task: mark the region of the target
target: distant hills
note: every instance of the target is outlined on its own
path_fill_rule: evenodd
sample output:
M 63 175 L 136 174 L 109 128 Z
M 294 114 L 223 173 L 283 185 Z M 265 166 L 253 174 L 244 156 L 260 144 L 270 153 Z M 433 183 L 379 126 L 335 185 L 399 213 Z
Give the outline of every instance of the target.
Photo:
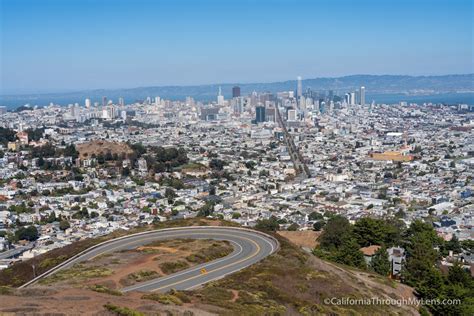
M 46 105 L 52 102 L 60 104 L 65 104 L 77 102 L 83 104 L 85 98 L 90 98 L 94 101 L 100 101 L 103 95 L 115 101 L 121 96 L 128 102 L 156 96 L 173 100 L 182 99 L 189 96 L 201 101 L 215 100 L 220 85 L 226 98 L 231 96 L 232 87 L 236 85 L 240 86 L 243 95 L 256 91 L 260 92 L 265 91 L 272 92 L 296 90 L 296 80 L 287 80 L 289 81 L 266 83 L 232 83 L 184 86 L 158 86 L 121 89 L 101 89 L 64 93 L 35 94 L 21 95 L 6 95 L 0 96 L 0 104 L 10 107 L 15 107 L 29 103 L 33 105 Z M 474 93 L 474 74 L 431 76 L 381 75 L 355 75 L 333 78 L 303 79 L 303 90 L 310 88 L 317 91 L 324 91 L 331 90 L 340 94 L 357 89 L 361 86 L 365 86 L 368 95 L 399 94 L 415 96 L 422 95 L 469 93 Z

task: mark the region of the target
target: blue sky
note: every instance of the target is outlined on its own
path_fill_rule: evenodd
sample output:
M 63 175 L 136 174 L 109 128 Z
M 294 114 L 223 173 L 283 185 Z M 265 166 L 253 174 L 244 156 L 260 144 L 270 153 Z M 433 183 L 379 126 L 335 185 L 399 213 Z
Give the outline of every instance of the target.
M 315 0 L 311 1 L 287 0 L 219 0 L 171 0 L 167 1 L 135 0 L 0 0 L 1 94 L 39 92 L 51 92 L 97 88 L 119 88 L 158 85 L 181 85 L 232 82 L 266 82 L 292 79 L 299 75 L 308 78 L 357 74 L 399 74 L 424 75 L 474 72 L 473 59 L 473 0 Z

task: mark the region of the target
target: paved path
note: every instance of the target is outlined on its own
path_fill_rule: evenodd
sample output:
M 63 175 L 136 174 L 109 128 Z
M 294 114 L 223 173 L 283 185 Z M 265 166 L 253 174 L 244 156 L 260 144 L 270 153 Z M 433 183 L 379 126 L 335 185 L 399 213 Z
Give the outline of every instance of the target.
M 124 292 L 133 291 L 156 291 L 165 292 L 171 289 L 184 290 L 192 289 L 211 281 L 216 280 L 247 267 L 263 259 L 277 250 L 279 246 L 278 242 L 271 236 L 252 230 L 240 228 L 208 226 L 193 226 L 158 230 L 126 236 L 111 240 L 90 248 L 24 285 L 22 287 L 32 284 L 40 279 L 53 274 L 60 270 L 72 267 L 76 263 L 92 259 L 103 254 L 128 249 L 132 249 L 159 240 L 181 238 L 227 240 L 233 245 L 234 251 L 228 256 L 181 271 L 167 276 L 144 282 L 122 289 Z

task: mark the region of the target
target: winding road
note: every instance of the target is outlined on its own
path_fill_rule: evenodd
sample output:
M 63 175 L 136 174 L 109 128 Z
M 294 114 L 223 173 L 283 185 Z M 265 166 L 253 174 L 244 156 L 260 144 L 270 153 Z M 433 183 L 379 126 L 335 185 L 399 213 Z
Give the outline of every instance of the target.
M 279 245 L 276 239 L 266 234 L 253 230 L 241 228 L 216 226 L 191 226 L 156 230 L 125 236 L 107 241 L 92 247 L 80 253 L 22 286 L 25 287 L 34 283 L 63 269 L 69 268 L 77 263 L 89 260 L 101 255 L 122 250 L 131 249 L 159 240 L 180 238 L 225 240 L 231 243 L 234 248 L 233 252 L 227 256 L 216 260 L 195 266 L 167 276 L 136 284 L 122 289 L 123 292 L 136 291 L 156 291 L 165 292 L 171 289 L 182 290 L 190 290 L 208 282 L 222 278 L 227 275 L 245 268 L 263 259 L 278 250 Z

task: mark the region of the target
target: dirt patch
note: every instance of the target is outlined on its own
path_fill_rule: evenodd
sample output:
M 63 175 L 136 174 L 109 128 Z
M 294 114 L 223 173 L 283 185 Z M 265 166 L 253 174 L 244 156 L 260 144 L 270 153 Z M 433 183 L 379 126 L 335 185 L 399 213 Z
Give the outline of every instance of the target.
M 81 240 L 67 246 L 55 249 L 25 261 L 19 262 L 10 267 L 0 271 L 0 286 L 6 286 L 17 287 L 34 278 L 33 265 L 36 267 L 36 275 L 42 274 L 65 260 L 86 249 L 101 242 L 115 238 L 140 232 L 174 227 L 197 226 L 208 226 L 212 225 L 219 226 L 239 226 L 235 223 L 222 220 L 212 220 L 200 218 L 194 218 L 190 219 L 185 219 L 162 222 L 146 226 L 134 228 L 130 230 L 118 230 L 108 235 L 96 238 L 92 238 Z
M 233 248 L 227 241 L 176 239 L 159 241 L 131 250 L 121 251 L 99 256 L 91 260 L 76 265 L 70 269 L 63 270 L 41 281 L 41 285 L 62 286 L 94 286 L 98 284 L 114 290 L 129 286 L 188 268 L 200 263 L 210 261 L 233 252 Z M 203 257 L 203 253 L 208 255 Z
M 111 311 L 125 308 L 149 315 L 156 314 L 190 315 L 189 311 L 197 315 L 223 314 L 228 315 L 294 315 L 298 314 L 313 315 L 327 314 L 336 315 L 418 315 L 414 306 L 386 306 L 382 305 L 362 306 L 336 306 L 324 304 L 324 299 L 333 297 L 340 298 L 408 298 L 413 297 L 411 288 L 376 275 L 327 262 L 304 252 L 281 236 L 274 235 L 280 241 L 281 247 L 279 251 L 258 263 L 238 272 L 193 291 L 182 291 L 149 295 L 136 292 L 125 293 L 121 296 L 102 287 L 95 287 L 96 292 L 86 288 L 80 288 L 57 284 L 50 287 L 38 287 L 25 290 L 14 290 L 7 296 L 0 296 L 0 314 L 8 312 L 25 313 L 61 313 L 69 315 L 109 315 Z M 185 260 L 185 254 L 189 252 L 189 242 L 181 243 L 172 241 L 176 244 L 154 244 L 149 247 L 169 247 L 180 250 L 174 253 L 165 253 L 163 249 L 154 249 L 147 254 L 146 250 L 121 252 L 120 263 L 112 264 L 113 256 L 98 257 L 89 264 L 93 265 L 100 263 L 115 271 L 115 265 L 123 267 L 137 261 L 126 261 L 140 259 L 142 263 L 150 262 L 156 265 L 158 260 L 149 259 L 155 256 L 174 256 L 172 260 Z M 113 274 L 105 278 L 110 280 Z M 108 309 L 103 308 L 108 303 Z
M 394 284 L 390 280 L 372 274 L 334 265 L 304 252 L 286 239 L 276 234 L 281 246 L 280 250 L 259 263 L 217 281 L 206 284 L 203 288 L 193 291 L 194 298 L 200 302 L 195 305 L 207 310 L 221 314 L 245 314 L 260 315 L 277 314 L 294 315 L 298 314 L 311 315 L 373 315 L 392 314 L 415 315 L 419 314 L 414 306 L 399 306 L 376 305 L 366 306 L 362 305 L 348 306 L 326 304 L 324 299 L 331 298 L 402 298 L 413 297 L 413 293 L 410 288 L 400 284 Z
M 182 305 L 164 304 L 141 298 L 143 294 L 139 293 L 127 293 L 122 296 L 116 296 L 87 289 L 77 288 L 61 288 L 47 296 L 34 294 L 30 291 L 16 290 L 14 295 L 4 296 L 0 296 L 0 315 L 11 313 L 16 314 L 39 315 L 114 315 L 103 306 L 108 304 L 128 309 L 139 312 L 145 315 L 174 315 L 178 316 L 191 315 L 202 315 L 206 316 L 212 314 L 206 311 L 195 307 L 188 303 L 183 303 Z M 36 291 L 41 292 L 41 288 L 37 288 Z M 51 290 L 47 287 L 46 291 Z
M 321 233 L 321 232 L 314 231 L 310 230 L 305 230 L 307 231 L 278 231 L 278 234 L 286 238 L 294 244 L 298 246 L 307 248 L 312 249 L 317 245 L 316 239 L 318 238 Z
M 162 251 L 166 252 L 173 253 L 177 252 L 179 250 L 169 247 L 150 246 L 144 246 L 142 247 L 138 247 L 137 249 L 138 251 L 151 252 L 158 252 Z
M 100 140 L 95 140 L 89 142 L 78 144 L 76 145 L 76 149 L 79 153 L 81 159 L 86 159 L 95 156 L 103 155 L 104 157 L 108 153 L 112 154 L 112 155 L 116 154 L 120 156 L 123 155 L 127 156 L 133 153 L 133 150 L 126 143 Z

